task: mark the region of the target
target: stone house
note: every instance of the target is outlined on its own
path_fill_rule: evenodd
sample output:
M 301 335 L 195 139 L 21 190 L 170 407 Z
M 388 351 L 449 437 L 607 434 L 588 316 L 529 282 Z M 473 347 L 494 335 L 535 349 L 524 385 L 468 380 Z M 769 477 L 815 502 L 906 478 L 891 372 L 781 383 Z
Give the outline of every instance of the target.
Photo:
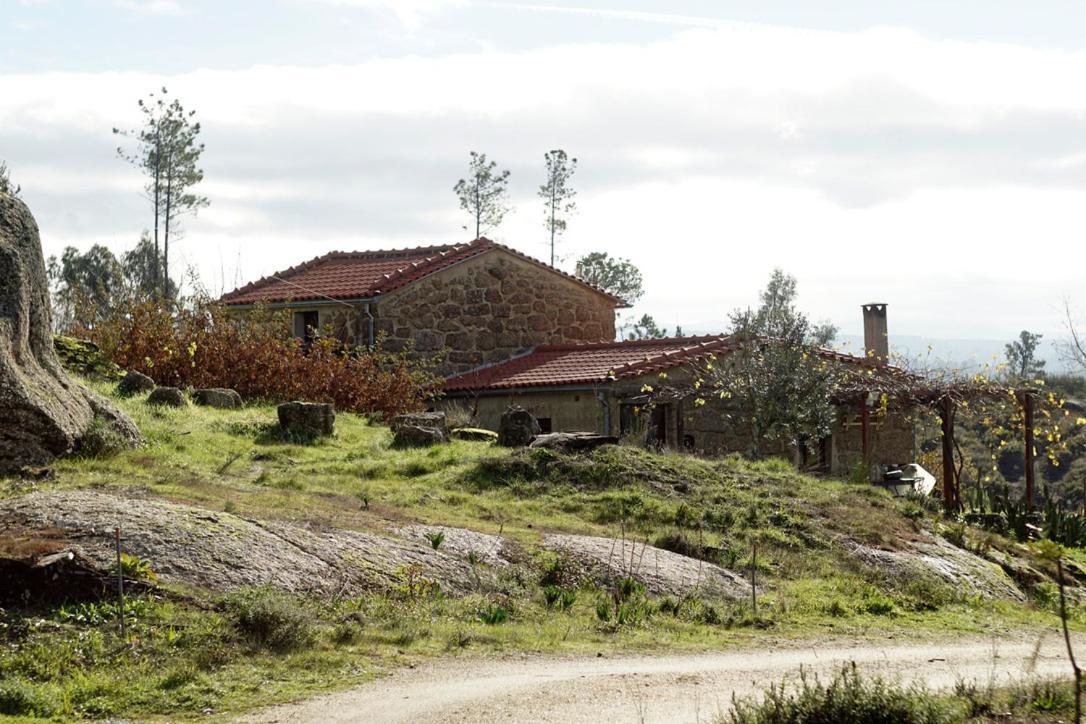
M 308 339 L 319 333 L 330 333 L 350 344 L 372 345 L 379 339 L 386 350 L 398 351 L 410 344 L 420 354 L 448 353 L 437 372 L 448 375 L 503 361 L 539 345 L 598 342 L 615 339 L 615 310 L 626 306 L 623 300 L 501 244 L 482 238 L 465 244 L 385 251 L 333 252 L 246 285 L 221 297 L 222 304 L 240 311 L 260 306 L 291 311 L 294 335 Z
M 681 384 L 693 364 L 710 356 L 723 357 L 736 348 L 734 339 L 726 335 L 628 341 L 543 345 L 513 359 L 452 377 L 446 381 L 441 407 L 467 409 L 482 428 L 497 429 L 502 412 L 514 403 L 536 414 L 543 431 L 594 431 L 604 435 L 643 434 L 663 446 L 713 455 L 748 451 L 750 443 L 724 422 L 719 402 L 698 406 L 680 398 L 647 405 L 646 385 L 659 389 L 663 372 L 671 384 Z M 835 404 L 838 413 L 830 435 L 813 446 L 814 452 L 763 448 L 763 452 L 792 457 L 800 467 L 845 475 L 864 460 L 866 446 L 869 462 L 890 465 L 914 461 L 916 453 L 915 427 L 901 411 L 883 413 L 855 401 Z M 820 354 L 838 363 L 867 367 L 886 358 L 885 305 L 868 305 L 881 307 L 882 324 L 864 307 L 870 330 L 868 357 L 858 357 L 823 349 Z

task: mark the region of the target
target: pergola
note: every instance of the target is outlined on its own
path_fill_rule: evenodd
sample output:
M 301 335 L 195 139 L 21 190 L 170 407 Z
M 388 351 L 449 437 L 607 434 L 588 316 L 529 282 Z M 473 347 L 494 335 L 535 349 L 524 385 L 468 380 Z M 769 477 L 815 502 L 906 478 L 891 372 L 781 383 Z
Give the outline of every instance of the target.
M 955 423 L 959 407 L 972 401 L 1014 398 L 1023 410 L 1025 477 L 1025 501 L 1028 512 L 1033 510 L 1035 483 L 1035 420 L 1037 388 L 1017 388 L 1000 385 L 988 379 L 933 381 L 890 366 L 873 364 L 870 370 L 853 377 L 846 385 L 847 395 L 858 394 L 861 420 L 862 451 L 865 467 L 870 468 L 871 453 L 870 434 L 870 408 L 868 402 L 872 394 L 886 395 L 891 404 L 912 407 L 926 407 L 938 413 L 941 424 L 941 447 L 944 509 L 948 512 L 957 512 L 961 507 L 958 473 L 954 465 L 955 447 Z

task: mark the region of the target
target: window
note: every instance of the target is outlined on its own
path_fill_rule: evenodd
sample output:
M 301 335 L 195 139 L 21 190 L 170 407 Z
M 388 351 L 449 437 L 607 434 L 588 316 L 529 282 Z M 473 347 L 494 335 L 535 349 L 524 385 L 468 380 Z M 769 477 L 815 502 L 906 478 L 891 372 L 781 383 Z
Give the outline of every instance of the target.
M 553 431 L 552 418 L 548 417 L 541 417 L 537 419 L 542 434 L 548 434 Z

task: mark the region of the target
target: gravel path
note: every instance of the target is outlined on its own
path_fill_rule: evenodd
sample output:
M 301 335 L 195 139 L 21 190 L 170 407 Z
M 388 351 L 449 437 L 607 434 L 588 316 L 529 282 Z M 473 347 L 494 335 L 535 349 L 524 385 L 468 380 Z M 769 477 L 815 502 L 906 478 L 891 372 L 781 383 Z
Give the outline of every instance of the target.
M 1000 684 L 1031 677 L 1069 674 L 1061 640 L 1054 634 L 1044 636 L 1037 656 L 1037 639 L 966 640 L 947 644 L 914 644 L 855 642 L 818 643 L 804 648 L 802 642 L 773 643 L 773 650 L 745 650 L 723 653 L 651 657 L 547 657 L 457 658 L 437 660 L 399 672 L 349 691 L 265 710 L 244 719 L 253 722 L 313 722 L 426 723 L 561 722 L 565 724 L 594 724 L 602 722 L 711 722 L 728 707 L 733 693 L 743 697 L 785 677 L 794 677 L 801 666 L 810 672 L 829 672 L 845 662 L 854 661 L 865 671 L 904 681 L 920 680 L 932 688 L 947 689 L 960 680 Z

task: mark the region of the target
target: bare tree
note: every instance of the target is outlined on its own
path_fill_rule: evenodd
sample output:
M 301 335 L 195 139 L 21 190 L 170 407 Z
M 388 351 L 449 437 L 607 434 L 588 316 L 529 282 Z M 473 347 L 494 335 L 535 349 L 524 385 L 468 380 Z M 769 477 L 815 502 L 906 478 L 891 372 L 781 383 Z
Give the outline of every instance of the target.
M 1065 360 L 1074 364 L 1086 372 L 1086 337 L 1078 328 L 1073 308 L 1069 300 L 1065 300 L 1064 304 L 1065 320 L 1068 336 L 1059 346 L 1061 353 Z
M 475 238 L 479 238 L 483 232 L 498 227 L 509 209 L 507 202 L 508 170 L 498 170 L 496 162 L 488 161 L 486 155 L 470 151 L 469 176 L 461 179 L 454 185 L 454 191 L 458 196 L 461 208 L 471 214 L 475 224 Z
M 571 185 L 571 178 L 576 171 L 577 159 L 568 157 L 564 150 L 556 149 L 545 153 L 546 175 L 546 182 L 540 186 L 538 194 L 544 200 L 544 225 L 549 234 L 550 256 L 550 264 L 554 267 L 556 260 L 555 248 L 557 239 L 567 228 L 566 217 L 574 212 L 576 208 L 575 198 L 576 192 Z
M 155 288 L 161 290 L 161 297 L 169 299 L 171 292 L 169 285 L 169 250 L 171 238 L 179 238 L 179 219 L 208 205 L 208 199 L 192 192 L 192 188 L 203 180 L 203 171 L 197 166 L 205 146 L 197 141 L 202 127 L 195 119 L 195 111 L 186 111 L 177 99 L 169 100 L 167 88 L 162 88 L 160 94 L 152 93 L 146 101 L 139 99 L 138 104 L 144 118 L 143 128 L 127 131 L 114 128 L 112 133 L 136 140 L 136 151 L 127 153 L 121 146 L 116 150 L 119 156 L 139 168 L 147 178 L 145 190 L 153 211 L 153 231 L 154 259 L 161 259 L 161 272 L 155 267 Z

